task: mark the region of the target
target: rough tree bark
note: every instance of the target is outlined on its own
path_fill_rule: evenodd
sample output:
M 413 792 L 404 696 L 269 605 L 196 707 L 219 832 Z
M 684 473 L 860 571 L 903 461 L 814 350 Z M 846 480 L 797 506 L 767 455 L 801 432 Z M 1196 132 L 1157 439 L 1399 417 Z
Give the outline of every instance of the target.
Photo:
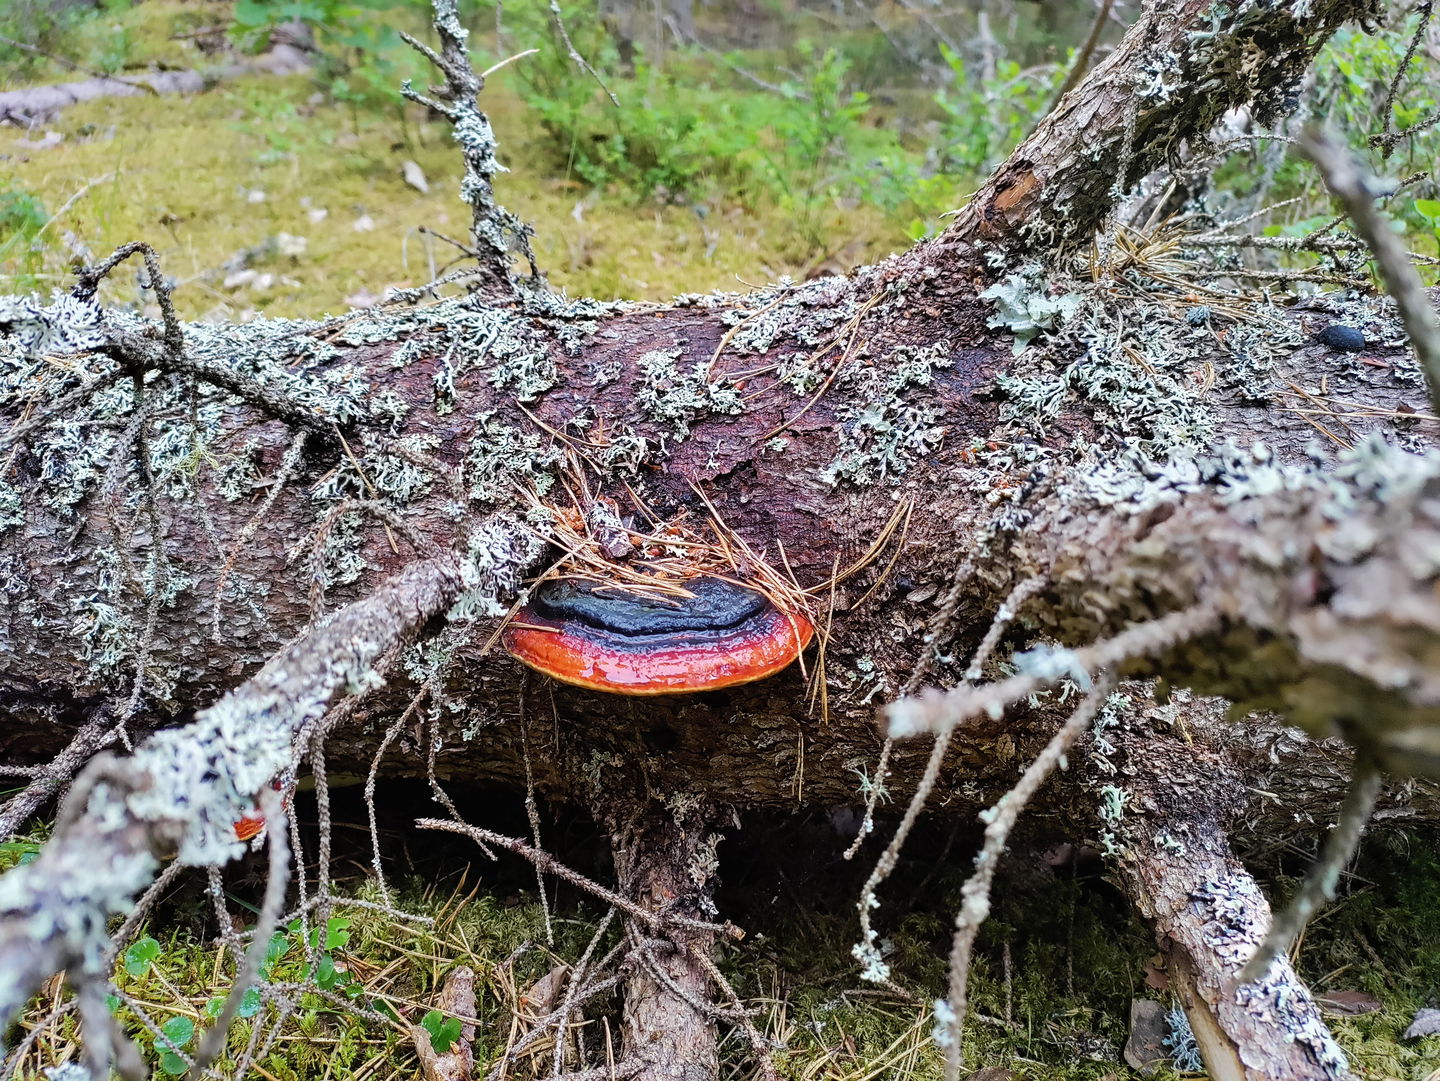
M 1208 305 L 1148 279 L 1141 259 L 1074 279 L 1061 257 L 1091 239 L 1131 183 L 1205 135 L 1227 107 L 1274 116 L 1331 30 L 1377 11 L 1363 0 L 1217 6 L 1192 0 L 1146 11 L 1123 45 L 1059 106 L 940 237 L 850 277 L 648 306 L 563 300 L 523 278 L 503 254 L 526 234 L 489 196 L 498 163 L 453 15 L 438 19 L 447 86 L 432 102 L 456 123 L 482 263 L 476 293 L 443 299 L 424 290 L 325 322 L 195 326 L 148 322 L 93 303 L 101 268 L 50 310 L 9 300 L 4 415 L 12 426 L 0 503 L 6 763 L 38 768 L 25 815 L 67 779 L 43 764 L 63 762 L 206 712 L 192 725 L 86 774 L 45 854 L 0 883 L 0 1023 L 57 967 L 93 975 L 103 952 L 103 916 L 125 905 L 165 855 L 203 867 L 239 851 L 225 831 L 273 775 L 288 779 L 343 706 L 347 739 L 325 750 L 333 767 L 533 782 L 551 798 L 583 802 L 613 824 L 622 893 L 645 908 L 674 893 L 691 909 L 707 901 L 709 825 L 687 832 L 677 799 L 713 809 L 855 804 L 856 777 L 882 753 L 876 707 L 925 686 L 961 689 L 903 700 L 888 713 L 892 732 L 945 731 L 951 750 L 937 780 L 949 815 L 967 815 L 998 798 L 1057 723 L 1055 708 L 1003 708 L 1058 679 L 1109 667 L 1285 714 L 1317 736 L 1339 734 L 1401 772 L 1440 764 L 1440 461 L 1423 455 L 1425 390 L 1391 310 L 1378 302 L 1316 300 L 1288 311 L 1229 298 Z M 610 560 L 640 563 L 680 530 L 705 534 L 711 518 L 810 593 L 827 641 L 807 673 L 825 708 L 812 708 L 801 671 L 732 690 L 665 699 L 622 699 L 541 683 L 491 648 L 496 624 L 526 580 L 553 560 L 561 527 L 606 538 Z M 1135 754 L 1125 782 L 1198 841 L 1173 862 L 1136 839 L 1124 875 L 1138 904 L 1179 952 L 1214 1069 L 1239 1077 L 1343 1077 L 1309 999 L 1259 1025 L 1234 1012 L 1233 962 L 1180 899 L 1222 873 L 1246 899 L 1245 928 L 1264 926 L 1264 903 L 1225 846 L 1223 829 L 1287 834 L 1322 827 L 1348 772 L 1345 754 L 1282 731 L 1264 714 L 1230 728 L 1213 708 L 1186 710 L 1191 773 L 1264 779 L 1281 809 L 1241 784 L 1224 806 L 1189 809 L 1159 796 L 1166 757 Z M 713 993 L 703 922 L 670 927 L 673 951 L 630 956 L 625 1061 L 643 1077 L 712 1076 L 713 1018 L 685 1000 Z M 989 628 L 1055 644 L 1015 659 L 1018 676 L 978 687 L 966 662 Z M 1051 782 L 1038 810 L 1074 839 L 1099 828 L 1093 785 Z M 1346 404 L 1331 445 L 1314 446 L 1315 424 L 1280 395 L 1299 383 Z M 1364 361 L 1309 340 L 1337 312 L 1367 322 Z M 900 743 L 871 782 L 909 795 L 929 750 Z M 1398 783 L 1386 797 L 1387 814 L 1434 817 L 1434 790 Z M 370 629 L 338 656 L 327 632 L 353 625 Z M 1135 695 L 1118 710 L 1129 732 L 1147 713 Z M 270 732 L 260 743 L 235 735 L 236 717 Z M 646 793 L 646 804 L 617 810 L 614 792 Z M 1011 336 L 1054 330 L 1017 354 Z M 114 870 L 75 882 L 84 863 Z

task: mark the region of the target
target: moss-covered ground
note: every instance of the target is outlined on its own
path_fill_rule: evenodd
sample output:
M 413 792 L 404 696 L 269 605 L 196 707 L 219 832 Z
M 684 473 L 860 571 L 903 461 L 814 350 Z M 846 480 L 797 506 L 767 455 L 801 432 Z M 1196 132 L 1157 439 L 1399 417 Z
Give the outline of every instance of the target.
M 96 257 L 140 237 L 157 246 L 183 316 L 202 319 L 316 315 L 370 302 L 389 287 L 421 284 L 461 254 L 437 234 L 466 239 L 469 209 L 458 201 L 459 162 L 447 126 L 414 107 L 363 108 L 330 95 L 319 74 L 283 77 L 259 75 L 227 79 L 199 95 L 110 98 L 70 108 L 36 131 L 0 127 L 0 287 L 23 291 L 61 288 L 73 259 Z M 840 196 L 806 199 L 806 232 L 796 229 L 796 207 L 763 190 L 721 201 L 700 188 L 682 198 L 640 199 L 619 181 L 592 186 L 556 164 L 553 142 L 516 91 L 521 60 L 492 75 L 483 97 L 511 173 L 497 185 L 500 199 L 538 227 L 536 251 L 552 282 L 574 295 L 660 299 L 687 291 L 733 289 L 821 269 L 840 269 L 908 244 L 904 227 L 875 206 Z M 151 0 L 80 25 L 63 40 L 75 54 L 91 57 L 105 36 L 128 43 L 133 67 L 211 68 L 222 60 L 171 36 L 226 22 L 229 5 Z M 52 63 L 24 70 L 25 82 L 85 77 Z M 420 191 L 405 179 L 406 162 L 417 164 L 430 190 Z M 116 288 L 115 302 L 135 300 L 132 281 Z
M 870 862 L 840 858 L 847 841 L 827 821 L 755 818 L 726 833 L 718 905 L 749 934 L 721 951 L 722 968 L 757 1014 L 756 1026 L 780 1048 L 774 1063 L 788 1081 L 867 1081 L 884 1078 L 939 1079 L 941 1060 L 931 1040 L 929 1001 L 943 992 L 951 922 L 973 837 L 965 831 L 920 830 L 891 884 L 881 924 L 894 977 L 913 999 L 858 983 L 849 950 L 855 936 L 854 901 Z M 447 973 L 464 964 L 477 973 L 477 1064 L 492 1064 L 526 1029 L 522 1018 L 535 1012 L 525 992 L 546 973 L 581 956 L 603 912 L 596 903 L 548 877 L 549 927 L 530 865 L 506 855 L 494 863 L 475 850 L 440 847 L 405 824 L 429 804 L 428 788 L 397 782 L 379 808 L 383 856 L 396 908 L 435 920 L 425 925 L 341 904 L 331 916 L 319 971 L 331 997 L 308 993 L 252 1076 L 290 1081 L 400 1078 L 418 1073 L 410 1025 L 423 1021 Z M 999 1064 L 1032 1081 L 1093 1081 L 1138 1076 L 1121 1062 L 1131 998 L 1169 999 L 1154 983 L 1153 940 L 1094 860 L 1056 867 L 1042 854 L 1021 850 L 1011 855 L 997 888 L 995 913 L 982 934 L 972 981 L 966 1058 L 973 1068 Z M 1296 963 L 1317 994 L 1358 991 L 1373 997 L 1368 1014 L 1329 1018 L 1359 1077 L 1376 1081 L 1433 1081 L 1440 1073 L 1440 1037 L 1402 1039 L 1417 1009 L 1435 1006 L 1440 990 L 1440 854 L 1432 838 L 1386 831 L 1373 837 L 1344 881 L 1341 898 L 1318 918 L 1299 946 Z M 233 965 L 219 945 L 213 910 L 199 875 L 179 881 L 117 965 L 117 985 L 165 1031 L 186 1034 L 210 1020 L 233 979 Z M 383 899 L 371 873 L 367 815 L 357 787 L 334 792 L 334 872 L 339 895 L 374 903 Z M 542 822 L 547 847 L 579 871 L 607 880 L 606 840 L 589 821 L 558 809 Z M 528 833 L 520 795 L 478 789 L 454 794 L 496 828 Z M 311 971 L 300 926 L 276 934 L 264 972 L 274 984 L 299 981 Z M 262 890 L 263 852 L 226 875 L 226 907 L 244 923 L 252 918 Z M 68 1018 L 48 1028 L 30 1065 L 53 1064 L 77 1053 L 75 1022 Z M 722 1078 L 759 1076 L 742 1034 L 722 1026 Z M 162 1077 L 183 1064 L 165 1057 L 128 1002 L 113 1005 Z M 590 1048 L 602 1047 L 618 1002 L 601 997 L 577 1024 Z M 236 1053 L 272 1007 L 255 998 L 244 1008 L 228 1045 Z M 1273 871 L 1266 886 L 1281 898 L 1296 884 L 1307 854 L 1294 853 Z M 553 1054 L 548 1039 L 515 1067 L 513 1078 L 548 1076 Z M 317 829 L 313 798 L 301 796 L 298 817 L 312 859 Z M 8 866 L 34 847 L 21 840 L 0 848 L 0 865 Z M 346 1000 L 377 1010 L 370 1019 L 346 1013 Z M 1181 1075 L 1166 1066 L 1153 1076 L 1165 1081 Z

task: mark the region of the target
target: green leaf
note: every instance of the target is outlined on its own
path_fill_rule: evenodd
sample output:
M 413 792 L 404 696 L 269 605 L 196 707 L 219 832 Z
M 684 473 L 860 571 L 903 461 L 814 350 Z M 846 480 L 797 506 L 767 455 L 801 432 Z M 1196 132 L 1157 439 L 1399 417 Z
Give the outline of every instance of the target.
M 325 950 L 331 950 L 342 948 L 347 945 L 350 939 L 350 933 L 348 929 L 351 923 L 350 919 L 342 917 L 333 917 L 328 920 Z
M 160 1057 L 160 1067 L 167 1075 L 176 1077 L 183 1076 L 188 1068 L 186 1061 L 172 1051 L 164 1051 Z
M 117 1012 L 121 1004 L 121 1000 L 118 995 L 111 993 L 106 996 L 106 1005 L 108 1009 L 112 1014 Z
M 266 971 L 274 963 L 284 957 L 291 947 L 292 943 L 283 933 L 277 932 L 271 939 L 266 952 L 266 956 L 262 966 Z
M 369 1003 L 370 1008 L 396 1022 L 401 1020 L 400 1016 L 390 1003 L 382 999 L 372 999 Z
M 1416 210 L 1425 217 L 1432 220 L 1440 220 L 1440 200 L 1432 199 L 1416 199 L 1414 203 Z
M 161 1031 L 170 1042 L 177 1048 L 183 1048 L 188 1045 L 194 1035 L 195 1028 L 194 1023 L 190 1018 L 183 1016 L 176 1016 L 165 1022 L 161 1027 Z
M 143 976 L 149 969 L 152 963 L 159 958 L 161 951 L 159 942 L 150 936 L 145 936 L 132 944 L 125 952 L 124 966 L 127 973 L 135 977 Z
M 237 0 L 232 11 L 232 20 L 237 27 L 243 29 L 253 29 L 268 25 L 272 22 L 273 14 L 265 5 L 257 0 Z
M 259 991 L 255 988 L 249 988 L 242 996 L 237 1012 L 238 1017 L 245 1019 L 253 1017 L 260 1009 L 263 1003 Z
M 443 1054 L 460 1038 L 462 1023 L 458 1018 L 446 1018 L 437 1010 L 431 1010 L 421 1019 L 421 1025 L 429 1035 L 432 1047 L 436 1053 Z
M 315 974 L 316 983 L 324 990 L 332 990 L 340 974 L 337 970 L 331 956 L 327 953 L 320 956 Z
M 223 1010 L 225 999 L 218 997 L 213 997 L 207 1001 L 205 1009 L 206 1015 L 210 1018 L 218 1017 Z

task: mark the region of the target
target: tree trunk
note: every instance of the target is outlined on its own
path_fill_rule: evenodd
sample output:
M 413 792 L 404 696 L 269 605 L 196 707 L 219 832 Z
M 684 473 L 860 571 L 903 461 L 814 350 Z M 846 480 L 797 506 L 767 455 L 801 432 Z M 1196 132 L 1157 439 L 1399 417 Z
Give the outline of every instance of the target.
M 636 1077 L 644 1081 L 705 1081 L 716 1076 L 719 1068 L 710 969 L 705 965 L 714 947 L 713 933 L 676 927 L 662 940 L 652 940 L 650 929 L 631 924 L 626 932 L 641 941 L 625 991 L 623 1030 L 624 1059 L 642 1064 Z M 652 912 L 703 920 L 712 917 L 718 835 L 714 811 L 701 801 L 677 802 L 673 809 L 656 805 L 642 794 L 624 802 L 616 801 L 609 818 L 619 891 Z
M 203 866 L 236 854 L 229 828 L 273 777 L 286 776 L 343 709 L 348 736 L 326 750 L 330 766 L 534 782 L 556 798 L 592 801 L 598 789 L 647 794 L 610 809 L 622 894 L 703 907 L 708 897 L 708 817 L 682 825 L 674 801 L 743 808 L 856 804 L 856 777 L 913 793 L 929 750 L 901 744 L 883 758 L 875 711 L 887 701 L 890 733 L 947 732 L 951 754 L 937 781 L 952 816 L 996 800 L 1055 727 L 1054 711 L 1009 708 L 1061 680 L 1112 669 L 1284 714 L 1318 736 L 1338 734 L 1399 770 L 1440 768 L 1440 460 L 1408 454 L 1426 444 L 1424 384 L 1388 310 L 1354 301 L 1337 311 L 1367 321 L 1365 362 L 1310 340 L 1329 309 L 1205 308 L 1132 266 L 1045 277 L 1021 260 L 1086 242 L 1128 185 L 1234 105 L 1270 115 L 1338 21 L 1371 13 L 1369 2 L 1237 6 L 1234 13 L 1192 0 L 1146 14 L 1121 47 L 1066 99 L 939 239 L 849 277 L 651 306 L 563 300 L 520 281 L 504 252 L 526 232 L 488 199 L 494 152 L 460 38 L 440 16 L 447 94 L 431 103 L 457 121 L 485 292 L 434 301 L 422 292 L 323 322 L 198 326 L 149 322 L 95 305 L 98 267 L 62 305 L 0 307 L 13 372 L 0 399 L 12 443 L 0 496 L 0 689 L 11 718 L 0 752 L 53 791 L 70 776 L 42 765 L 106 709 L 116 741 L 201 715 L 88 777 L 45 856 L 0 882 L 0 1024 L 51 970 L 97 956 L 106 914 L 133 896 L 164 854 Z M 807 666 L 749 686 L 651 700 L 605 695 L 536 679 L 495 647 L 497 624 L 530 577 L 584 543 L 602 547 L 611 573 L 664 557 L 679 537 L 718 542 L 739 575 L 780 574 L 805 593 L 824 645 Z M 1275 1058 L 1234 1008 L 1232 950 L 1265 920 L 1260 902 L 1220 953 L 1186 896 L 1209 873 L 1239 874 L 1222 837 L 1201 832 L 1183 860 L 1126 864 L 1128 887 L 1175 949 L 1194 1003 L 1248 1070 L 1286 1077 L 1339 1076 L 1332 1062 Z M 1188 711 L 1196 766 L 1265 781 L 1232 789 L 1252 820 L 1282 836 L 1307 828 L 1251 791 L 1322 804 L 1338 795 L 1344 768 L 1334 749 L 1283 733 L 1266 714 L 1230 729 L 1211 708 Z M 713 1075 L 713 1026 L 688 1000 L 709 994 L 708 942 L 682 936 L 631 977 L 625 1032 L 649 1076 Z M 1279 403 L 1287 385 L 1316 386 L 1344 407 L 1343 437 L 1317 449 L 1309 416 Z M 1096 828 L 1094 791 L 1072 783 L 1043 789 L 1057 828 L 1075 840 Z M 970 652 L 1027 639 L 1054 644 L 1012 659 L 1016 675 L 984 685 Z M 1432 819 L 1434 795 L 1396 786 L 1386 810 Z M 1136 754 L 1135 792 L 1158 792 L 1153 763 Z M 60 895 L 78 911 L 48 924 L 47 898 Z M 1011 337 L 1054 331 L 1017 354 Z

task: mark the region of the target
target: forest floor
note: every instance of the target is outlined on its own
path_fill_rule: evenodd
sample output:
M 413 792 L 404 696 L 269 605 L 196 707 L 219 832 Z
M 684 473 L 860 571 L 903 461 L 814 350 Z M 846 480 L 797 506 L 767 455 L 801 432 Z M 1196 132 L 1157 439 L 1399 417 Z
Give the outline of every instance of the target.
M 600 923 L 601 910 L 564 884 L 547 877 L 542 906 L 533 869 L 519 858 L 441 849 L 408 824 L 433 806 L 427 785 L 393 782 L 376 810 L 392 905 L 433 925 L 339 905 L 328 922 L 319 968 L 322 988 L 381 1013 L 375 1021 L 352 1015 L 318 995 L 307 996 L 255 1074 L 280 1081 L 381 1081 L 418 1075 L 411 1026 L 430 1013 L 445 975 L 461 964 L 476 972 L 477 1065 L 497 1061 L 547 1009 L 536 982 L 579 957 Z M 855 935 L 854 904 L 874 852 L 847 863 L 840 855 L 849 842 L 826 819 L 757 817 L 726 833 L 719 911 L 748 931 L 744 942 L 723 946 L 719 963 L 776 1047 L 780 1076 L 797 1081 L 936 1080 L 943 1063 L 931 1040 L 930 1000 L 944 991 L 951 922 L 968 861 L 976 837 L 962 826 L 919 830 L 889 887 L 910 906 L 884 942 L 895 978 L 913 997 L 878 991 L 857 981 L 850 951 Z M 1098 1081 L 1142 1076 L 1122 1061 L 1132 999 L 1166 999 L 1152 938 L 1088 850 L 1073 860 L 1021 847 L 1012 853 L 977 949 L 965 1046 L 971 1066 L 1002 1065 L 1027 1081 Z M 1294 955 L 1359 1077 L 1372 1081 L 1435 1081 L 1440 1077 L 1440 1037 L 1402 1038 L 1418 1009 L 1434 1005 L 1440 982 L 1440 855 L 1432 839 L 1388 831 L 1372 837 L 1342 883 L 1341 898 L 1315 921 Z M 216 1013 L 234 971 L 215 936 L 211 903 L 198 876 L 177 885 L 118 966 L 117 986 L 159 1022 L 194 1032 Z M 384 899 L 371 867 L 368 816 L 358 786 L 334 790 L 332 870 L 340 895 L 376 904 Z M 609 864 L 606 839 L 587 818 L 547 807 L 542 828 L 547 849 L 575 869 L 606 880 Z M 490 829 L 528 834 L 522 795 L 510 791 L 456 788 L 451 793 L 464 812 Z M 275 935 L 265 969 L 266 979 L 285 983 L 308 975 L 303 930 L 296 923 Z M 1298 851 L 1264 856 L 1258 864 L 1266 890 L 1281 900 L 1296 886 L 1312 853 Z M 227 900 L 253 912 L 263 887 L 262 851 L 226 874 Z M 77 1053 L 75 1020 L 67 1016 L 37 1040 L 35 1064 L 63 1062 Z M 722 1042 L 722 1078 L 749 1081 L 760 1076 L 743 1038 L 732 1030 Z M 611 1036 L 603 1017 L 618 1004 L 602 1001 L 568 1033 L 570 1055 L 581 1041 L 593 1052 Z M 554 1044 L 543 1039 L 518 1061 L 510 1078 L 548 1077 Z M 313 797 L 302 793 L 296 808 L 308 853 L 316 852 L 318 823 Z M 164 1074 L 168 1062 L 124 1002 L 114 1007 Z M 0 846 L 0 867 L 28 857 L 39 835 Z M 244 1009 L 228 1043 L 233 1054 L 245 1045 L 258 998 Z M 1188 1075 L 1171 1063 L 1145 1075 L 1163 1081 Z
M 120 97 L 71 108 L 33 132 L 0 127 L 0 291 L 48 291 L 65 285 L 68 264 L 140 238 L 157 246 L 183 318 L 203 320 L 314 316 L 378 302 L 388 288 L 423 284 L 453 262 L 469 221 L 456 192 L 459 168 L 448 130 L 415 111 L 340 100 L 310 76 L 236 78 L 195 97 Z M 721 912 L 750 933 L 722 951 L 722 967 L 759 1011 L 758 1028 L 777 1043 L 780 1076 L 805 1081 L 939 1078 L 941 1060 L 930 1039 L 930 1000 L 943 992 L 950 925 L 975 840 L 967 829 L 921 831 L 911 842 L 891 889 L 914 902 L 887 941 L 891 969 L 913 998 L 876 992 L 856 980 L 854 903 L 870 862 L 839 858 L 847 842 L 825 821 L 756 819 L 733 832 L 722 848 Z M 551 879 L 544 907 L 528 864 L 438 848 L 408 825 L 431 804 L 424 787 L 394 784 L 381 810 L 382 853 L 399 909 L 436 919 L 428 926 L 362 910 L 338 910 L 325 933 L 323 983 L 333 994 L 388 1013 L 393 1021 L 365 1021 L 312 994 L 256 1072 L 274 1081 L 410 1078 L 417 1070 L 409 1024 L 427 1015 L 445 972 L 463 963 L 477 972 L 478 1064 L 494 1060 L 523 1033 L 533 982 L 581 953 L 602 913 Z M 493 75 L 484 96 L 511 173 L 500 182 L 500 200 L 537 226 L 537 254 L 552 283 L 575 295 L 655 299 L 838 271 L 907 246 L 976 177 L 952 179 L 913 205 L 812 181 L 805 190 L 755 182 L 744 191 L 637 191 L 634 176 L 592 183 L 561 163 L 520 89 L 519 61 Z M 1092 858 L 1064 860 L 1018 850 L 976 954 L 966 1049 L 972 1065 L 1002 1064 L 1023 1078 L 1080 1080 L 1139 1076 L 1122 1062 L 1133 998 L 1166 998 L 1150 936 Z M 1402 1039 L 1418 1008 L 1440 1006 L 1440 842 L 1391 830 L 1370 837 L 1337 902 L 1321 915 L 1297 948 L 1296 965 L 1327 1005 L 1332 1026 L 1360 1076 L 1378 1081 L 1440 1081 L 1440 1037 Z M 122 960 L 117 983 L 179 1038 L 212 1015 L 233 971 L 220 946 L 200 880 L 182 882 Z M 69 44 L 124 51 L 112 68 L 202 65 L 197 38 L 174 38 L 212 24 L 229 5 L 152 0 L 75 28 Z M 334 874 L 349 896 L 377 902 L 366 811 L 355 787 L 336 791 Z M 586 819 L 556 808 L 545 815 L 546 844 L 562 861 L 605 878 L 605 840 Z M 902 110 L 893 102 L 844 119 L 848 98 L 836 91 L 840 118 L 823 155 L 862 148 Z M 529 832 L 519 794 L 476 790 L 456 795 L 492 829 Z M 1259 853 L 1253 865 L 1276 900 L 1293 888 L 1312 852 Z M 277 934 L 266 969 L 272 981 L 306 975 L 301 929 Z M 75 1056 L 75 1022 L 67 1017 L 37 1040 L 35 1066 Z M 257 903 L 263 856 L 226 876 L 233 905 Z M 723 1041 L 724 1079 L 758 1076 L 744 1041 L 732 1032 Z M 0 867 L 31 857 L 44 830 L 0 843 Z M 510 1077 L 548 1076 L 554 1050 L 542 1041 Z M 163 1073 L 175 1068 L 119 1001 L 114 1006 Z M 317 849 L 315 801 L 303 795 L 296 809 L 310 853 Z M 114 276 L 112 303 L 147 305 L 136 279 Z M 28 84 L 84 77 L 47 61 L 26 70 Z M 569 1034 L 592 1050 L 607 1045 L 604 1021 L 588 1021 Z M 244 1046 L 254 1010 L 244 1007 L 229 1046 Z

